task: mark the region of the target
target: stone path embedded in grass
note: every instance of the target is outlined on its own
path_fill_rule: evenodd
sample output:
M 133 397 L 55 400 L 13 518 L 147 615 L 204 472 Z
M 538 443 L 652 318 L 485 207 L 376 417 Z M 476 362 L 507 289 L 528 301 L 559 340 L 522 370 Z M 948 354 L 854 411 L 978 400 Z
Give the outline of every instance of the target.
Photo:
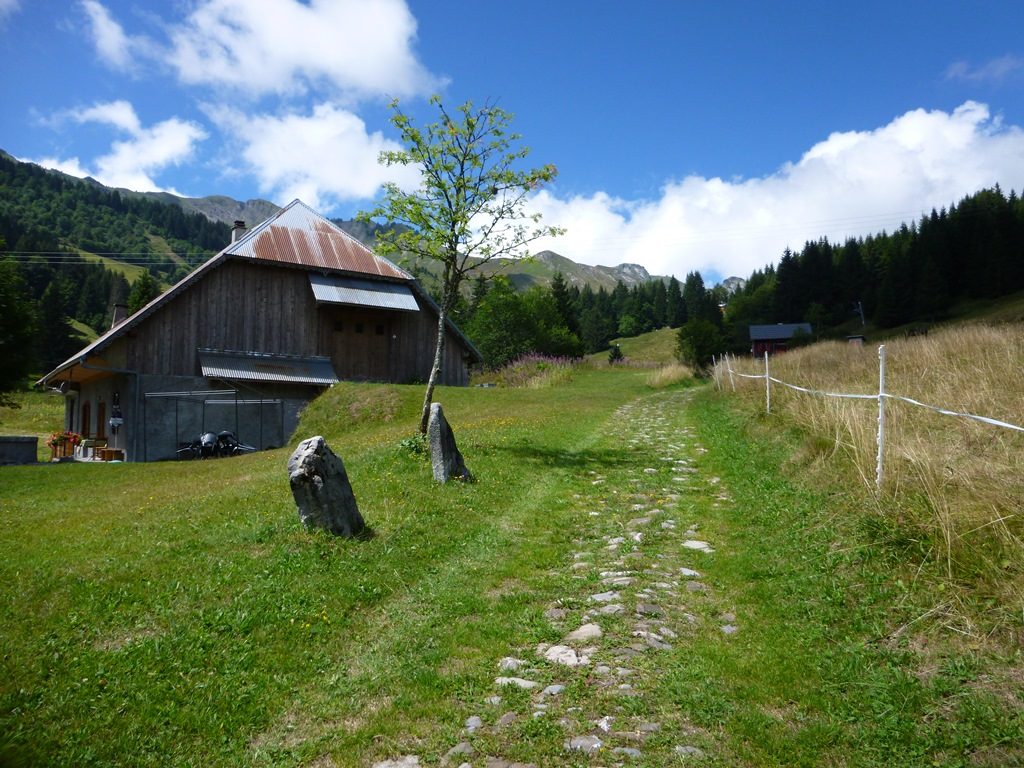
M 509 648 L 508 655 L 494 662 L 493 689 L 474 704 L 462 727 L 462 739 L 439 757 L 442 765 L 524 768 L 535 763 L 514 762 L 504 756 L 515 752 L 514 730 L 530 720 L 541 720 L 562 732 L 562 750 L 567 762 L 599 755 L 601 765 L 698 763 L 716 752 L 714 735 L 688 724 L 684 714 L 653 702 L 666 654 L 681 654 L 694 633 L 712 634 L 727 644 L 742 630 L 742 619 L 715 585 L 715 554 L 730 544 L 702 531 L 701 510 L 732 503 L 719 478 L 706 476 L 699 469 L 703 449 L 683 423 L 688 392 L 668 392 L 643 398 L 620 408 L 610 423 L 615 426 L 609 442 L 627 446 L 630 459 L 621 465 L 588 470 L 577 499 L 575 550 L 564 566 L 566 588 L 543 614 L 557 632 L 559 641 L 526 648 Z M 376 763 L 375 768 L 420 766 L 420 756 L 407 755 Z

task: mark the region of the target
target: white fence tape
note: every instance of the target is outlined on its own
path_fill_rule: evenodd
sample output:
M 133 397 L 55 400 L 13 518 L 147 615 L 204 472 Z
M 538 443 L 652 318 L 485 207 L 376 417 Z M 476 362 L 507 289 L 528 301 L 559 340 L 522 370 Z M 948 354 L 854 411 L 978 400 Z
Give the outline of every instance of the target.
M 797 391 L 825 397 L 855 399 L 866 399 L 877 400 L 877 394 L 856 394 L 836 393 L 819 390 L 815 390 L 791 384 L 771 376 L 771 381 Z
M 1017 431 L 1024 432 L 1024 427 L 987 417 L 972 414 L 953 411 L 938 407 L 925 404 L 907 397 L 894 395 L 886 393 L 884 396 L 889 399 L 898 400 L 914 405 L 925 408 L 940 414 L 969 419 Z
M 876 484 L 880 490 L 882 483 L 881 462 L 884 445 L 884 411 L 882 407 L 885 399 L 901 401 L 913 405 L 944 415 L 972 420 L 1024 433 L 1024 427 L 996 419 L 963 412 L 959 412 L 936 406 L 929 405 L 905 396 L 895 395 L 884 391 L 884 345 L 879 348 L 880 364 L 880 392 L 871 394 L 859 394 L 831 392 L 804 387 L 789 383 L 770 375 L 767 371 L 767 358 L 765 362 L 766 374 L 744 374 L 732 369 L 731 356 L 727 355 L 720 362 L 724 362 L 731 381 L 735 377 L 765 381 L 767 389 L 772 382 L 796 391 L 820 397 L 847 399 L 874 400 L 879 403 L 878 466 L 876 474 Z M 767 407 L 770 413 L 770 398 Z

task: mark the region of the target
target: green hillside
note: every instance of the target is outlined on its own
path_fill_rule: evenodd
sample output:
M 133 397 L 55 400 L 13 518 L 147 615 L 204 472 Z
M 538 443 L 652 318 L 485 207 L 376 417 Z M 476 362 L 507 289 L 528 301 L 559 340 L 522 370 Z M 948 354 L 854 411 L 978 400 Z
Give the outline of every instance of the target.
M 618 345 L 629 362 L 666 364 L 676 361 L 676 340 L 678 333 L 678 329 L 662 328 L 638 336 L 613 339 L 610 345 Z M 599 361 L 607 360 L 608 352 L 599 352 L 589 356 L 592 360 Z
M 0 153 L 0 233 L 10 250 L 21 256 L 31 252 L 44 253 L 77 249 L 136 264 L 143 263 L 166 282 L 173 282 L 181 267 L 194 266 L 220 250 L 231 239 L 228 226 L 198 213 L 186 213 L 181 206 L 107 188 L 95 181 L 78 179 L 28 163 L 18 161 L 5 153 Z
M 556 273 L 561 273 L 567 285 L 579 288 L 588 285 L 595 291 L 602 288 L 610 293 L 619 282 L 630 288 L 653 280 L 666 279 L 650 275 L 641 265 L 623 264 L 611 267 L 580 264 L 552 251 L 543 251 L 524 259 L 495 259 L 481 266 L 478 271 L 489 278 L 498 275 L 506 276 L 517 290 L 525 290 L 534 286 L 549 287 Z M 437 281 L 438 263 L 422 259 L 407 257 L 395 258 L 401 266 L 416 275 L 427 285 Z M 359 231 L 365 239 L 366 231 L 350 228 L 349 222 L 337 221 L 341 226 L 354 234 Z M 363 241 L 372 246 L 372 238 Z

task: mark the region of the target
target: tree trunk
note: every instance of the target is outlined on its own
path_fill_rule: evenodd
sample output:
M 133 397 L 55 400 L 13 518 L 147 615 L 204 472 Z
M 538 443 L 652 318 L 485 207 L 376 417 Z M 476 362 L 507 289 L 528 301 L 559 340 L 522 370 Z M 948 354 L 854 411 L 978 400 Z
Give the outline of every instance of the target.
M 426 435 L 433 392 L 441 371 L 445 345 L 446 333 L 446 321 L 447 313 L 443 307 L 439 308 L 438 331 L 434 361 L 429 377 L 422 410 L 419 431 L 422 435 Z

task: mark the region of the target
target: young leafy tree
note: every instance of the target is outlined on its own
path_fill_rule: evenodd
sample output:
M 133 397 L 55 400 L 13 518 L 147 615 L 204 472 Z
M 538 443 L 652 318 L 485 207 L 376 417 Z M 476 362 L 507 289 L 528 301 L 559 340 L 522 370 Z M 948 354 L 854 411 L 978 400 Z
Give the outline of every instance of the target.
M 420 171 L 420 188 L 408 193 L 395 184 L 385 184 L 383 202 L 360 218 L 383 218 L 388 225 L 405 224 L 380 233 L 377 248 L 384 256 L 398 251 L 439 262 L 442 270 L 436 348 L 421 415 L 420 432 L 425 434 L 434 390 L 441 370 L 446 336 L 446 322 L 459 295 L 459 288 L 468 275 L 492 259 L 526 257 L 528 244 L 544 236 L 560 235 L 561 229 L 540 224 L 540 215 L 525 212 L 527 197 L 557 175 L 553 164 L 525 170 L 520 166 L 530 150 L 519 145 L 520 135 L 510 132 L 511 115 L 490 102 L 478 108 L 469 100 L 450 113 L 436 96 L 430 99 L 439 112 L 439 120 L 419 128 L 393 101 L 391 122 L 399 131 L 404 149 L 382 152 L 378 161 L 385 165 L 416 166 Z

